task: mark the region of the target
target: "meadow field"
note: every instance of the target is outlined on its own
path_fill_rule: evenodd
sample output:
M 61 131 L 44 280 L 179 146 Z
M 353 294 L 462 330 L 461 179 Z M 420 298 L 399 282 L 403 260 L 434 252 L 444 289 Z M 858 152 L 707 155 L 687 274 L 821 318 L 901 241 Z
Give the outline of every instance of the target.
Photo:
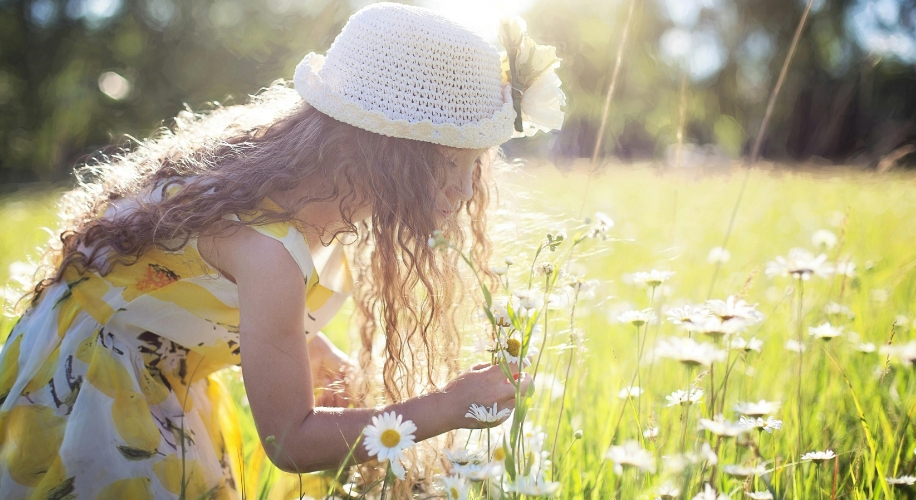
M 481 466 L 499 461 L 505 474 L 490 474 L 486 482 L 467 480 L 474 474 L 448 475 L 457 498 L 516 498 L 550 494 L 562 498 L 697 498 L 876 499 L 913 498 L 916 467 L 914 417 L 916 301 L 916 177 L 902 173 L 878 175 L 841 169 L 798 171 L 782 168 L 671 172 L 650 165 L 610 167 L 594 175 L 532 165 L 504 174 L 500 181 L 500 205 L 490 222 L 497 253 L 488 265 L 498 270 L 505 286 L 492 290 L 491 314 L 471 317 L 466 324 L 466 366 L 491 358 L 473 346 L 495 341 L 491 335 L 516 335 L 537 365 L 536 392 L 524 401 L 523 410 L 498 429 L 461 435 Z M 49 236 L 41 227 L 53 227 L 55 191 L 25 191 L 0 199 L 0 282 L 6 282 Z M 299 479 L 270 467 L 257 441 L 237 371 L 226 370 L 223 377 L 237 401 L 245 431 L 246 476 L 242 481 L 246 498 L 299 497 Z M 335 486 L 332 473 L 304 475 L 303 492 L 329 491 L 358 498 L 367 487 L 345 471 Z M 325 331 L 341 348 L 349 347 L 346 309 Z M 489 322 L 503 314 L 509 319 L 504 332 Z M 3 317 L 0 333 L 4 338 L 14 320 Z M 443 475 L 469 466 L 456 467 L 443 460 Z M 710 251 L 725 244 L 729 256 Z M 525 489 L 521 476 L 537 479 Z M 454 497 L 447 487 L 437 497 Z M 368 496 L 378 496 L 378 484 Z

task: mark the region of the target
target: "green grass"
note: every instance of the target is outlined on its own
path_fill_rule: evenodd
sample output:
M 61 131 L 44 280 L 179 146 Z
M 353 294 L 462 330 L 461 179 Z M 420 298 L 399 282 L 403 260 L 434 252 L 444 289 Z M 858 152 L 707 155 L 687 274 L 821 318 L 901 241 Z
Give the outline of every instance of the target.
M 663 317 L 670 307 L 743 293 L 767 318 L 750 333 L 764 341 L 762 353 L 732 354 L 724 410 L 727 419 L 738 420 L 731 408 L 736 401 L 781 400 L 782 430 L 752 436 L 770 472 L 755 482 L 759 491 L 769 482 L 778 498 L 906 498 L 909 493 L 887 486 L 885 476 L 913 475 L 916 464 L 912 418 L 916 405 L 913 368 L 888 363 L 885 356 L 858 353 L 846 336 L 828 342 L 808 340 L 807 328 L 827 321 L 823 308 L 829 300 L 847 305 L 856 316 L 845 328 L 877 346 L 889 342 L 896 315 L 907 316 L 907 323 L 896 327 L 893 344 L 910 341 L 916 313 L 916 203 L 913 196 L 916 178 L 902 174 L 881 176 L 850 172 L 789 173 L 781 171 L 751 171 L 728 244 L 732 259 L 723 265 L 710 292 L 715 267 L 705 260 L 710 249 L 722 244 L 744 176 L 743 171 L 708 176 L 663 174 L 649 167 L 615 168 L 592 178 L 576 173 L 565 175 L 550 167 L 533 168 L 506 177 L 501 187 L 502 202 L 513 209 L 495 214 L 492 227 L 497 243 L 496 264 L 506 255 L 516 261 L 509 276 L 512 287 L 520 285 L 537 244 L 552 230 L 565 227 L 571 236 L 581 217 L 600 210 L 615 220 L 611 241 L 587 241 L 574 254 L 569 268 L 601 281 L 594 298 L 580 300 L 575 314 L 582 339 L 575 349 L 547 349 L 541 367 L 567 381 L 564 411 L 556 434 L 559 401 L 549 404 L 540 392 L 528 417 L 548 432 L 547 449 L 557 440 L 554 464 L 565 498 L 636 498 L 668 479 L 682 486 L 682 498 L 693 498 L 713 471 L 700 467 L 672 475 L 660 461 L 656 475 L 627 470 L 619 476 L 603 458 L 609 446 L 640 437 L 649 423 L 659 428 L 659 438 L 645 442 L 646 449 L 660 457 L 681 451 L 683 409 L 666 407 L 665 395 L 688 386 L 688 372 L 672 360 L 643 358 L 638 411 L 617 398 L 617 392 L 628 384 L 636 369 L 637 329 L 617 323 L 615 317 L 625 309 L 655 308 L 663 320 L 648 327 L 647 351 L 657 338 L 684 335 Z M 801 326 L 808 348 L 803 357 L 801 427 L 797 420 L 797 356 L 783 347 L 798 331 L 796 299 L 791 278 L 766 278 L 765 264 L 796 246 L 814 250 L 810 237 L 817 229 L 829 229 L 841 238 L 839 247 L 826 251 L 831 261 L 848 258 L 857 264 L 858 277 L 851 280 L 813 278 L 805 283 Z M 3 227 L 0 279 L 5 279 L 9 262 L 21 260 L 47 237 L 35 227 L 52 224 L 51 195 L 28 194 L 0 200 Z M 745 481 L 723 475 L 721 465 L 753 463 L 750 448 L 725 439 L 719 448 L 719 466 L 713 487 L 741 499 Z M 677 272 L 659 291 L 653 305 L 646 290 L 626 284 L 626 274 L 653 268 Z M 706 397 L 703 404 L 692 406 L 686 440 L 688 449 L 716 439 L 696 430 L 696 418 L 713 416 Z M 554 347 L 569 343 L 568 311 L 551 312 L 547 344 Z M 802 452 L 832 448 L 839 458 L 819 466 L 799 463 L 798 434 L 803 441 Z M 698 383 L 709 394 L 710 380 L 720 387 L 725 369 L 721 362 Z M 347 345 L 346 320 L 342 314 L 329 329 L 334 341 Z M 246 407 L 240 403 L 249 453 L 254 447 L 254 429 Z M 268 465 L 250 471 L 263 492 L 280 473 L 267 480 Z M 285 476 L 271 496 L 281 496 L 279 489 L 296 492 L 298 485 Z M 243 393 L 236 376 L 227 375 L 231 391 L 240 402 Z M 577 356 L 566 380 L 566 367 L 571 352 Z M 572 434 L 581 428 L 584 438 L 576 441 Z M 548 260 L 563 253 L 547 253 Z

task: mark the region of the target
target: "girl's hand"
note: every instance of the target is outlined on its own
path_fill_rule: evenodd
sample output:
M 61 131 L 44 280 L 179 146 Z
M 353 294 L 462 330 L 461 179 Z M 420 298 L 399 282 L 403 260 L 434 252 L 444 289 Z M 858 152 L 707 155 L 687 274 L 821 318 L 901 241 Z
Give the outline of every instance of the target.
M 508 379 L 500 366 L 487 363 L 479 363 L 449 382 L 442 391 L 450 399 L 449 410 L 451 420 L 455 423 L 454 428 L 484 428 L 496 426 L 505 421 L 508 417 L 492 423 L 480 422 L 475 419 L 465 416 L 472 404 L 482 405 L 491 408 L 496 404 L 498 410 L 515 408 L 516 389 L 514 384 Z M 510 363 L 511 374 L 520 382 L 520 391 L 522 395 L 526 394 L 532 378 L 526 373 L 518 374 L 518 365 Z
M 315 405 L 326 407 L 348 407 L 356 402 L 356 399 L 350 390 L 348 378 L 355 368 L 349 357 L 332 343 L 324 334 L 319 332 L 316 337 L 309 340 L 308 346 L 312 377 L 312 382 L 315 389 Z

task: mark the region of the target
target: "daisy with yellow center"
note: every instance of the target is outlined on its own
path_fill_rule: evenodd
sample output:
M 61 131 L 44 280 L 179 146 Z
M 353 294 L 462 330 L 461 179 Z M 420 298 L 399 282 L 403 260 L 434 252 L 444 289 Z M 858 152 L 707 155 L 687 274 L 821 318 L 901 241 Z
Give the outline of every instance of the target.
M 464 479 L 455 475 L 450 476 L 445 476 L 439 477 L 443 484 L 445 496 L 448 500 L 468 500 L 468 487 Z
M 414 423 L 393 412 L 389 412 L 372 417 L 372 423 L 364 430 L 364 445 L 371 456 L 376 456 L 379 461 L 390 460 L 401 459 L 404 451 L 414 445 L 414 434 L 416 427 Z

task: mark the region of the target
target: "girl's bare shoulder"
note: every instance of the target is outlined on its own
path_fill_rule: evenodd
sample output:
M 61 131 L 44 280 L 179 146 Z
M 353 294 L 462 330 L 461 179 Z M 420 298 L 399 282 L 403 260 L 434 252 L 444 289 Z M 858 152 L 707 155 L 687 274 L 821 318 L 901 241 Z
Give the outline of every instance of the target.
M 232 282 L 238 284 L 236 277 L 242 274 L 250 275 L 283 263 L 295 265 L 294 261 L 282 243 L 261 233 L 250 227 L 227 220 L 218 222 L 198 236 L 197 245 L 201 257 L 212 267 L 216 269 Z

